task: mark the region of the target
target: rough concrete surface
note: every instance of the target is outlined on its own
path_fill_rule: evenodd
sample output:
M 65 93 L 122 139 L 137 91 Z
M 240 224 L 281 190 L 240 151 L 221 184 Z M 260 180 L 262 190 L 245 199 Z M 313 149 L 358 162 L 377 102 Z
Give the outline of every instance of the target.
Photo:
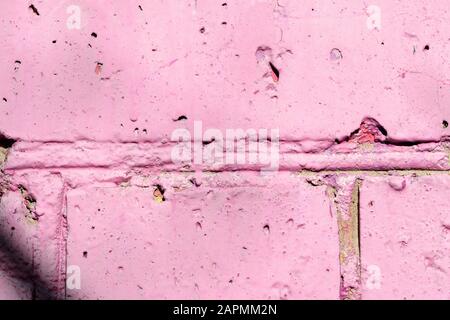
M 0 299 L 446 299 L 450 299 L 450 127 L 450 8 L 445 0 L 376 1 L 260 0 L 69 1 L 61 0 L 0 0 L 2 11 L 0 23 Z M 271 171 L 258 157 L 269 148 Z M 233 137 L 226 132 L 240 129 L 244 133 Z M 180 133 L 190 133 L 188 140 L 178 139 Z M 189 149 L 188 158 L 177 158 Z M 188 149 L 178 148 L 183 141 Z

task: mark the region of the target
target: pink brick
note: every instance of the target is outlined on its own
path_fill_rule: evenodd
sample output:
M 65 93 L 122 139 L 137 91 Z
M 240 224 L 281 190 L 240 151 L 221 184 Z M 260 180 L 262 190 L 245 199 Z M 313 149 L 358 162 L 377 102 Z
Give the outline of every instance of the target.
M 361 253 L 363 268 L 363 299 L 450 299 L 450 210 L 448 205 L 450 180 L 448 175 L 395 178 L 397 181 L 385 178 L 374 178 L 365 180 L 361 190 Z M 405 184 L 403 190 L 397 192 L 398 179 L 403 180 Z
M 219 174 L 211 177 L 211 182 L 205 181 L 200 187 L 190 186 L 179 186 L 182 190 L 169 192 L 164 203 L 156 203 L 153 198 L 153 188 L 120 187 L 110 188 L 81 188 L 68 193 L 69 236 L 68 241 L 68 265 L 79 265 L 81 270 L 81 290 L 68 290 L 68 298 L 79 298 L 224 299 L 337 299 L 339 295 L 339 276 L 337 234 L 337 226 L 329 211 L 329 202 L 322 187 L 313 188 L 297 177 L 281 173 L 259 185 L 249 186 L 252 181 L 259 182 L 250 174 L 238 175 L 247 184 L 228 186 L 224 185 L 237 178 L 234 174 Z M 166 184 L 167 189 L 172 189 L 175 185 Z
M 440 123 L 450 117 L 449 105 L 450 67 L 444 63 L 443 53 L 449 50 L 450 15 L 446 3 L 438 0 L 398 2 L 381 0 L 376 3 L 381 8 L 382 30 L 368 30 L 366 4 L 349 0 L 333 3 L 312 1 L 256 1 L 230 2 L 224 7 L 221 1 L 104 1 L 100 3 L 84 0 L 78 1 L 81 11 L 81 29 L 68 29 L 66 23 L 69 16 L 66 2 L 46 2 L 34 3 L 41 14 L 36 16 L 28 7 L 29 1 L 20 0 L 5 4 L 0 24 L 1 54 L 0 96 L 8 99 L 2 103 L 1 129 L 10 136 L 27 140 L 58 141 L 89 139 L 108 141 L 140 141 L 167 138 L 176 127 L 185 126 L 192 129 L 192 120 L 202 120 L 207 128 L 282 128 L 281 136 L 292 139 L 327 139 L 342 138 L 357 128 L 362 118 L 369 116 L 376 118 L 395 139 L 422 140 L 438 140 L 446 132 Z M 274 84 L 271 77 L 264 77 L 268 67 L 257 63 L 256 51 L 261 45 L 272 48 L 273 62 L 280 71 L 280 80 Z M 338 48 L 342 54 L 341 60 L 330 59 L 332 48 Z M 186 123 L 174 122 L 181 114 L 189 117 Z M 100 74 L 95 73 L 97 61 L 103 63 Z

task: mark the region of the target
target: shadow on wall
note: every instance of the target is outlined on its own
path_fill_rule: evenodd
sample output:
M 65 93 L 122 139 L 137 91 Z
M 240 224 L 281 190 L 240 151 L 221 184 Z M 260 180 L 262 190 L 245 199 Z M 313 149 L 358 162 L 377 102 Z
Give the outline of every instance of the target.
M 40 299 L 45 300 L 54 300 L 58 298 L 55 288 L 41 277 L 36 271 L 33 257 L 28 258 L 21 248 L 12 241 L 12 237 L 5 232 L 3 223 L 0 222 L 1 231 L 0 232 L 0 272 L 14 279 L 17 284 L 20 288 L 30 288 L 31 292 L 31 299 L 34 300 Z M 0 216 L 3 214 L 0 211 Z
M 6 278 L 12 280 L 14 288 L 18 291 L 27 290 L 26 297 L 30 297 L 34 300 L 36 299 L 49 300 L 58 298 L 56 288 L 42 278 L 36 271 L 36 266 L 34 260 L 34 253 L 32 241 L 34 240 L 31 236 L 25 245 L 20 245 L 18 241 L 14 236 L 15 227 L 11 226 L 5 216 L 0 207 L 0 274 L 6 276 Z M 0 201 L 8 185 L 5 180 L 5 175 L 2 169 L 2 165 L 6 159 L 7 153 L 16 141 L 0 133 Z M 17 295 L 19 298 L 22 294 L 17 291 Z M 31 246 L 31 252 L 25 249 Z

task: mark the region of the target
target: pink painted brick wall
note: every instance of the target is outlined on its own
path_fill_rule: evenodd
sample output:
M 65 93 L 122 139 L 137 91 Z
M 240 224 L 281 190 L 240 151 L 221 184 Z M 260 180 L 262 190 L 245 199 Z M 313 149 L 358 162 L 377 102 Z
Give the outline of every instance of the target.
M 450 12 L 446 1 L 324 1 L 266 0 L 64 1 L 0 1 L 2 12 L 0 19 L 0 223 L 0 299 L 103 299 L 107 298 L 258 299 L 450 299 L 450 210 L 448 205 L 450 162 L 450 61 Z M 265 144 L 278 146 L 275 172 L 261 171 L 262 163 L 178 163 L 172 153 L 177 144 L 172 135 L 182 128 L 191 133 L 190 142 L 205 153 L 225 149 L 220 138 L 229 129 L 279 130 L 279 137 L 259 139 L 258 152 Z M 225 147 L 226 154 L 251 156 L 252 151 Z M 202 124 L 201 137 L 195 136 L 196 124 Z

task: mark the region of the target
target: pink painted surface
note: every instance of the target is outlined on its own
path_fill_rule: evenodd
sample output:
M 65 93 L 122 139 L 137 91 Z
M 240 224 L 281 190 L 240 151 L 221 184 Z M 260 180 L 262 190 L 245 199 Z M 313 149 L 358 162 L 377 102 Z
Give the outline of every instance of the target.
M 338 299 L 339 269 L 337 263 L 337 226 L 329 212 L 329 203 L 323 188 L 316 190 L 293 175 L 281 173 L 263 184 L 251 174 L 238 175 L 229 173 L 203 179 L 202 186 L 182 185 L 168 177 L 165 186 L 178 186 L 178 191 L 166 193 L 167 201 L 158 204 L 149 196 L 153 188 L 143 187 L 80 188 L 68 194 L 68 206 L 69 236 L 67 248 L 69 265 L 79 265 L 82 271 L 82 290 L 68 290 L 69 298 L 85 298 L 218 299 Z M 234 183 L 228 188 L 222 185 Z M 237 179 L 242 182 L 233 183 Z
M 285 299 L 339 299 L 344 274 L 364 299 L 450 298 L 448 197 L 450 96 L 450 23 L 448 4 L 443 0 L 376 1 L 381 11 L 381 30 L 368 29 L 367 2 L 349 0 L 336 2 L 283 0 L 213 1 L 187 0 L 143 1 L 125 0 L 79 1 L 81 29 L 67 28 L 71 1 L 0 1 L 2 12 L 0 19 L 0 170 L 0 299 L 79 298 Z M 172 163 L 170 135 L 177 128 L 193 129 L 194 121 L 202 121 L 204 129 L 280 129 L 280 171 L 264 176 L 255 164 L 193 167 Z M 346 211 L 353 194 L 338 181 L 353 185 L 356 178 L 362 180 L 359 200 L 362 275 L 339 260 L 340 247 L 335 206 Z M 66 289 L 67 269 L 70 265 L 81 267 L 81 289 Z M 154 201 L 155 183 L 166 188 L 164 203 Z M 406 177 L 388 177 L 388 171 L 403 170 Z M 3 136 L 18 140 L 10 149 Z M 345 202 L 335 204 L 333 188 Z M 433 177 L 415 177 L 427 169 Z M 380 270 L 380 288 L 372 277 Z M 269 61 L 279 70 L 279 77 L 270 69 Z M 32 2 L 39 15 L 29 7 Z
M 363 2 L 347 0 L 332 4 L 325 1 L 284 1 L 254 0 L 229 3 L 222 7 L 223 1 L 77 1 L 81 11 L 81 29 L 68 29 L 66 25 L 69 15 L 66 11 L 71 1 L 52 1 L 35 3 L 39 16 L 28 9 L 29 1 L 3 1 L 3 13 L 0 22 L 1 57 L 0 95 L 8 100 L 2 103 L 1 130 L 11 136 L 25 140 L 60 141 L 85 139 L 106 141 L 153 140 L 169 136 L 173 129 L 182 126 L 192 127 L 192 120 L 202 120 L 206 128 L 283 128 L 281 136 L 298 139 L 333 139 L 345 136 L 357 128 L 363 116 L 373 116 L 386 128 L 392 138 L 412 140 L 438 140 L 445 132 L 440 123 L 450 116 L 450 65 L 445 63 L 450 44 L 448 39 L 450 12 L 444 1 L 377 1 L 382 13 L 382 27 L 380 31 L 367 29 L 367 7 Z M 279 82 L 263 75 L 269 71 L 266 64 L 258 64 L 256 52 L 259 46 L 270 46 L 273 64 L 280 70 Z M 333 47 L 342 51 L 342 60 L 329 57 Z M 186 123 L 172 121 L 182 115 L 189 117 Z M 100 74 L 95 73 L 97 61 L 103 63 Z
M 448 205 L 448 201 L 450 194 L 450 176 L 438 176 L 381 179 L 377 178 L 366 180 L 361 191 L 361 225 L 363 276 L 363 298 L 371 299 L 450 299 L 450 209 Z

